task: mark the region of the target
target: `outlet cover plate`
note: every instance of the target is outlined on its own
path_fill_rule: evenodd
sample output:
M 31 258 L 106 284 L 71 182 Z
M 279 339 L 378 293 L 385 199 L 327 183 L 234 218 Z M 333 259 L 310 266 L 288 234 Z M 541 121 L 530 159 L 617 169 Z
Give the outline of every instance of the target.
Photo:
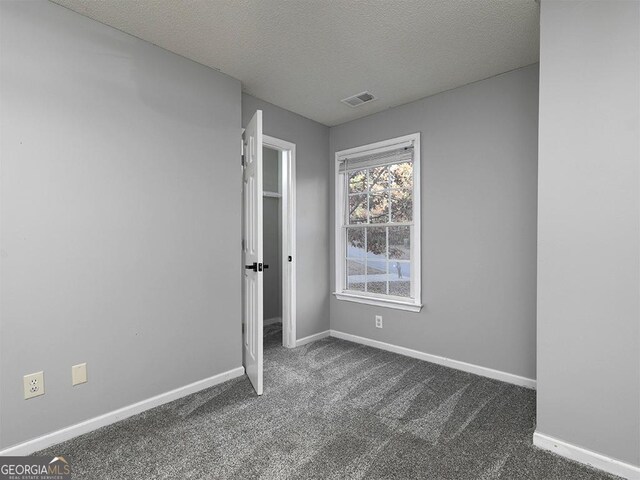
M 376 328 L 383 328 L 382 316 L 380 315 L 376 315 L 375 318 L 375 324 Z
M 87 375 L 87 364 L 85 363 L 72 366 L 72 384 L 73 386 L 88 382 Z
M 24 398 L 27 399 L 33 398 L 39 396 L 44 395 L 45 391 L 44 380 L 44 371 L 35 373 L 23 376 Z

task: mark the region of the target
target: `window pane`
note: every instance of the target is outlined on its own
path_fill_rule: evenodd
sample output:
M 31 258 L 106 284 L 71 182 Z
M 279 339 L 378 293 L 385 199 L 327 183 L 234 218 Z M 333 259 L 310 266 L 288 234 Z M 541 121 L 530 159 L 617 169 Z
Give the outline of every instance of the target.
M 347 246 L 346 244 L 347 251 L 346 253 L 348 258 L 365 258 L 365 235 L 364 228 L 360 227 L 348 227 L 347 230 Z
M 410 280 L 411 278 L 410 263 L 402 261 L 391 261 L 389 264 L 389 294 L 404 297 L 410 297 Z
M 358 194 L 349 196 L 349 224 L 366 223 L 367 221 L 367 194 Z
M 363 259 L 361 260 L 347 260 L 346 265 L 347 287 L 348 290 L 365 291 L 365 260 Z
M 367 183 L 367 170 L 360 170 L 358 171 L 349 173 L 349 180 L 348 185 L 349 193 L 355 193 L 362 192 L 366 191 Z
M 387 262 L 385 259 L 379 260 L 381 259 L 368 259 L 367 264 L 367 276 L 376 275 L 385 275 L 385 278 L 382 278 L 382 281 L 386 279 L 387 269 Z M 379 277 L 378 280 L 381 280 Z
M 412 190 L 408 189 L 404 189 L 400 190 L 391 190 L 391 222 L 412 222 Z
M 378 260 L 369 260 L 367 263 L 367 275 L 366 279 L 367 283 L 367 293 L 387 294 L 387 283 L 388 278 L 387 271 L 387 262 Z
M 367 248 L 366 257 L 373 260 L 386 260 L 387 248 L 386 231 L 386 227 L 372 227 L 366 229 Z
M 412 188 L 413 184 L 413 162 L 407 162 L 405 163 L 396 164 L 390 166 L 390 188 Z
M 371 194 L 369 202 L 369 223 L 389 223 L 389 191 L 385 191 L 378 194 Z
M 389 235 L 388 239 L 389 245 L 389 259 L 410 260 L 410 226 L 402 226 L 400 227 L 389 227 Z
M 381 167 L 376 167 L 369 170 L 369 190 L 375 192 L 384 190 L 388 188 L 389 170 L 389 166 L 383 166 Z

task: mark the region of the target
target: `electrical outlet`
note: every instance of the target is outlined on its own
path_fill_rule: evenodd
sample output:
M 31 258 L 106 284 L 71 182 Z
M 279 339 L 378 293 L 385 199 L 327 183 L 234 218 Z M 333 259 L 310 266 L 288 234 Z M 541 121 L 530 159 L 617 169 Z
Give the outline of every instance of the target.
M 42 395 L 44 395 L 45 391 L 44 380 L 44 371 L 35 373 L 23 376 L 24 395 L 24 399 L 28 399 Z
M 72 366 L 72 384 L 73 386 L 88 382 L 87 375 L 87 364 L 85 363 Z
M 383 327 L 382 316 L 380 315 L 376 315 L 375 318 L 375 324 L 376 328 L 378 328 L 382 329 Z

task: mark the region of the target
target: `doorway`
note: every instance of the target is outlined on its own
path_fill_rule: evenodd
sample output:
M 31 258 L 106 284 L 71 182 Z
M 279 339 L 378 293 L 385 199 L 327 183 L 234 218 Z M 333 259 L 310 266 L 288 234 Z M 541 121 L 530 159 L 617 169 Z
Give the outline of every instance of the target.
M 263 241 L 264 263 L 270 266 L 265 271 L 263 283 L 263 307 L 265 328 L 278 323 L 282 324 L 282 345 L 289 348 L 295 347 L 296 332 L 295 301 L 295 144 L 264 135 L 263 140 Z

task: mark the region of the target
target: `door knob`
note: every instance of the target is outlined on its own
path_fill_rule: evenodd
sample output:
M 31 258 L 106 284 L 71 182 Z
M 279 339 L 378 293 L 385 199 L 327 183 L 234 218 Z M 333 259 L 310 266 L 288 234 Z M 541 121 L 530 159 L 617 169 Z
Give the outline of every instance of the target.
M 263 265 L 262 263 L 254 262 L 255 263 L 249 265 L 245 265 L 245 269 L 252 270 L 255 272 L 262 272 L 264 267 L 264 269 L 265 269 L 269 267 L 269 265 Z

